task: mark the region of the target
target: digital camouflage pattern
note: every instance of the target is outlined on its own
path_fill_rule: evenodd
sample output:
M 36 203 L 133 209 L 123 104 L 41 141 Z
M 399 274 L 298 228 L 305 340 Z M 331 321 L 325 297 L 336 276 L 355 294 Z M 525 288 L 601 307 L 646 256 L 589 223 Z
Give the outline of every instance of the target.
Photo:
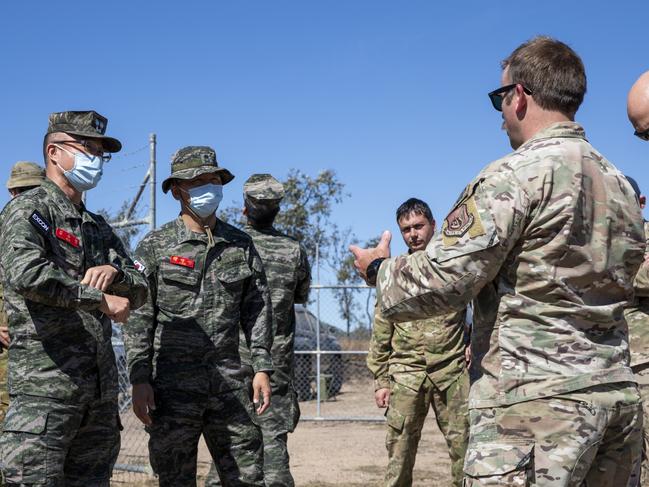
M 649 288 L 642 278 L 642 267 L 634 281 L 635 297 L 631 305 L 625 309 L 625 317 L 628 322 L 631 360 L 631 367 L 635 374 L 643 404 L 644 415 L 643 420 L 643 453 L 641 486 L 649 486 L 649 462 L 647 456 L 649 449 Z M 649 222 L 644 221 L 645 237 L 649 237 Z M 646 250 L 645 256 L 649 255 Z
M 375 379 L 375 389 L 390 388 L 390 400 L 386 414 L 388 426 L 386 442 L 389 459 L 385 480 L 386 486 L 408 486 L 412 484 L 412 473 L 422 428 L 430 406 L 434 409 L 437 423 L 447 442 L 452 465 L 454 486 L 462 486 L 462 471 L 468 436 L 468 402 L 469 380 L 464 358 L 464 331 L 466 312 L 462 311 L 406 323 L 394 323 L 382 316 L 378 306 L 375 310 L 373 329 L 367 360 L 367 364 Z
M 65 112 L 58 112 L 50 114 L 49 119 L 47 134 L 61 132 L 77 137 L 100 139 L 105 151 L 114 153 L 120 151 L 122 147 L 121 141 L 105 135 L 108 122 L 107 118 L 94 111 L 67 111 Z
M 473 487 L 492 485 L 553 487 L 557 486 L 622 487 L 637 485 L 637 478 L 632 467 L 639 462 L 641 451 L 640 432 L 642 425 L 642 413 L 634 383 L 597 385 L 584 392 L 574 392 L 568 395 L 534 400 L 496 408 L 471 409 L 471 428 L 469 446 L 465 460 L 466 486 Z
M 9 396 L 7 388 L 8 358 L 8 354 L 4 347 L 0 343 L 0 422 L 3 422 L 9 403 Z M 4 305 L 4 294 L 2 285 L 0 282 L 0 326 L 4 327 L 8 326 L 8 321 Z
M 118 388 L 117 371 L 111 341 L 112 329 L 110 320 L 98 311 L 103 292 L 79 283 L 88 268 L 113 263 L 123 269 L 123 276 L 108 288 L 107 293 L 128 298 L 133 309 L 143 304 L 146 294 L 146 281 L 135 268 L 122 243 L 103 218 L 90 212 L 82 205 L 76 208 L 58 186 L 46 179 L 42 186 L 24 193 L 9 202 L 0 216 L 0 244 L 3 249 L 0 260 L 3 272 L 5 306 L 7 312 L 11 337 L 9 352 L 9 389 L 11 400 L 0 442 L 8 482 L 22 483 L 63 482 L 67 485 L 88 485 L 89 481 L 107 482 L 114 459 L 105 453 L 119 450 L 119 432 L 113 432 L 118 422 L 117 400 Z M 87 455 L 71 455 L 76 450 L 85 451 Z
M 294 239 L 278 231 L 271 226 L 263 228 L 246 225 L 245 230 L 251 237 L 263 263 L 270 290 L 275 331 L 272 352 L 274 372 L 271 378 L 272 395 L 271 406 L 265 413 L 258 417 L 263 436 L 264 450 L 264 478 L 266 487 L 292 487 L 294 483 L 289 467 L 289 456 L 287 446 L 287 434 L 295 430 L 300 414 L 299 406 L 294 386 L 295 363 L 294 358 L 294 343 L 296 322 L 294 304 L 307 303 L 311 278 L 310 268 L 305 249 Z M 211 487 L 221 485 L 213 465 L 205 487 Z M 247 355 L 247 351 L 242 350 L 242 355 Z M 247 186 L 243 186 L 246 195 Z
M 386 317 L 399 323 L 463 308 L 472 299 L 477 298 L 475 327 L 489 327 L 473 330 L 472 348 L 479 359 L 481 376 L 471 387 L 469 409 L 500 407 L 611 383 L 634 382 L 634 376 L 628 364 L 628 336 L 623 310 L 633 297 L 633 278 L 643 259 L 645 244 L 641 213 L 634 192 L 622 174 L 586 141 L 583 129 L 574 122 L 556 123 L 541 131 L 509 155 L 487 166 L 467 187 L 446 219 L 441 234 L 432 240 L 426 251 L 384 261 L 378 275 L 378 299 Z
M 278 207 L 285 194 L 284 188 L 282 184 L 270 174 L 253 174 L 244 184 L 244 198 L 246 207 L 249 212 L 267 212 Z
M 178 150 L 172 155 L 171 164 L 171 175 L 162 182 L 163 193 L 167 193 L 171 186 L 173 179 L 191 180 L 203 174 L 214 173 L 220 176 L 222 186 L 235 179 L 229 170 L 218 166 L 216 152 L 211 147 L 205 146 L 188 146 Z
M 196 447 L 201 431 L 209 445 L 222 445 L 217 458 L 231 485 L 263 485 L 261 435 L 251 418 L 244 419 L 242 411 L 254 416 L 250 395 L 241 391 L 249 387 L 250 376 L 239 355 L 240 329 L 251 351 L 250 364 L 255 372 L 273 372 L 270 351 L 272 340 L 272 318 L 269 292 L 261 261 L 250 237 L 238 229 L 218 220 L 213 232 L 214 245 L 210 247 L 207 234 L 191 232 L 180 217 L 145 236 L 136 249 L 136 264 L 149 280 L 149 296 L 145 305 L 132 315 L 124 334 L 131 383 L 136 384 L 149 382 L 153 385 L 157 409 L 153 417 L 153 426 L 149 428 L 151 462 L 160 477 L 161 485 L 194 485 L 196 481 Z M 228 428 L 228 438 L 210 437 Z

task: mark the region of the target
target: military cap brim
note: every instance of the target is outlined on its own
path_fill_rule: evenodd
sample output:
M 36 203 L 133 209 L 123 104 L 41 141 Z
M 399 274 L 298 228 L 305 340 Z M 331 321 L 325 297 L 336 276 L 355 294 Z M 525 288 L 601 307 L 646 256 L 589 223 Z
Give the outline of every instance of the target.
M 222 167 L 210 166 L 198 166 L 200 167 L 190 168 L 175 172 L 162 182 L 162 187 L 163 193 L 167 193 L 170 188 L 171 184 L 174 179 L 189 180 L 193 179 L 203 174 L 214 173 L 219 174 L 222 185 L 226 185 L 234 179 L 234 175 L 228 170 Z
M 122 148 L 122 144 L 119 140 L 109 136 L 101 135 L 94 133 L 78 131 L 64 131 L 66 134 L 85 138 L 89 138 L 101 140 L 105 152 L 115 153 L 119 152 Z

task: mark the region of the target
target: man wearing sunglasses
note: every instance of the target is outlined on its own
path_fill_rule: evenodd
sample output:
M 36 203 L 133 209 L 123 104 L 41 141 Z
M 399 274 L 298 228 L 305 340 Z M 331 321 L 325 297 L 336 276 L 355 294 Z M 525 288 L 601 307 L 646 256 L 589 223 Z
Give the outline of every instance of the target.
M 118 387 L 116 365 L 111 343 L 112 320 L 125 324 L 131 309 L 143 305 L 147 293 L 146 280 L 135 268 L 121 241 L 102 217 L 88 211 L 82 201 L 82 193 L 96 187 L 110 154 L 121 149 L 120 141 L 105 135 L 107 119 L 93 111 L 51 113 L 43 147 L 47 177 L 40 187 L 27 192 L 9 202 L 1 214 L 0 257 L 11 341 L 9 349 L 10 404 L 0 438 L 0 450 L 5 478 L 9 485 L 80 486 L 107 486 L 120 446 L 120 426 L 117 403 Z
M 443 223 L 442 230 L 425 251 L 389 259 L 389 232 L 375 249 L 352 248 L 360 273 L 377 286 L 377 300 L 384 315 L 394 321 L 403 322 L 461 309 L 474 300 L 474 326 L 471 343 L 481 376 L 471 386 L 469 402 L 470 436 L 464 467 L 465 485 L 632 486 L 641 454 L 642 409 L 635 379 L 629 364 L 628 333 L 623 311 L 633 295 L 633 279 L 643 259 L 645 244 L 640 210 L 633 189 L 624 176 L 585 139 L 584 129 L 573 120 L 587 90 L 583 62 L 569 46 L 548 37 L 537 37 L 519 46 L 503 62 L 502 87 L 489 94 L 494 108 L 502 110 L 503 126 L 515 151 L 487 166 L 466 188 Z
M 646 265 L 641 267 L 634 282 L 635 296 L 633 303 L 625 312 L 629 328 L 631 353 L 631 364 L 636 376 L 643 401 L 644 415 L 643 456 L 640 485 L 649 487 L 649 462 L 647 457 L 649 450 L 649 267 Z M 627 112 L 629 120 L 635 130 L 634 135 L 644 141 L 649 141 L 649 72 L 645 72 L 638 79 L 629 91 L 627 102 Z M 646 197 L 641 194 L 639 186 L 634 180 L 628 178 L 636 191 L 641 208 L 645 209 Z M 645 221 L 645 236 L 649 236 L 649 222 Z

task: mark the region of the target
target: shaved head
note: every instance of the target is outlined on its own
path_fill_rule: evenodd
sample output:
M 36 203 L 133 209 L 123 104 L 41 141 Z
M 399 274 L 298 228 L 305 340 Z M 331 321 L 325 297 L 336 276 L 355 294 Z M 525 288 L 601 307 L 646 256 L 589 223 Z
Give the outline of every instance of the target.
M 632 87 L 628 94 L 627 107 L 628 118 L 637 132 L 643 132 L 649 130 L 649 70 L 641 75 Z

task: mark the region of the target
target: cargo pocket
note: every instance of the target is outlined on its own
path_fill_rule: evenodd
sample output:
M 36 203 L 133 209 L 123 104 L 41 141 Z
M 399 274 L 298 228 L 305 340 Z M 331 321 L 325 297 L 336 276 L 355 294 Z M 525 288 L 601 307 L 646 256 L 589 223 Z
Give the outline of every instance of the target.
M 386 412 L 385 417 L 386 415 L 387 425 L 400 433 L 403 429 L 405 422 L 406 416 L 393 407 L 389 406 Z
M 0 452 L 4 463 L 4 472 L 8 482 L 23 484 L 45 484 L 47 480 L 48 453 L 46 431 L 48 414 L 19 414 L 16 409 L 12 409 L 6 418 L 3 427 L 2 447 Z
M 533 466 L 533 458 L 534 444 L 501 444 L 488 443 L 475 445 L 467 451 L 465 459 L 464 470 L 465 476 L 464 487 L 493 486 L 527 487 L 530 483 L 530 479 Z

